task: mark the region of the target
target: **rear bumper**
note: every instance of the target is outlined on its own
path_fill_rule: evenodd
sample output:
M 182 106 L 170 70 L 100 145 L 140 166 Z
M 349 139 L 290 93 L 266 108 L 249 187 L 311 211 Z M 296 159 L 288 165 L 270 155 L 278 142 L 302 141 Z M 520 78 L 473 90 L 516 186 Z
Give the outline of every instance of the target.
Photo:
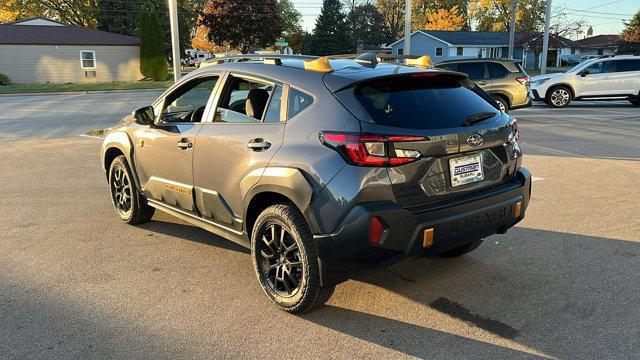
M 519 168 L 513 181 L 494 188 L 475 193 L 464 198 L 416 211 L 410 211 L 390 202 L 370 203 L 359 204 L 348 213 L 335 233 L 314 236 L 323 269 L 327 272 L 345 272 L 364 267 L 386 266 L 405 257 L 414 256 L 435 256 L 439 253 L 497 233 L 504 233 L 523 218 L 529 202 L 531 187 L 531 175 L 527 169 Z M 385 229 L 379 243 L 374 245 L 369 242 L 369 221 L 375 215 L 383 224 Z M 424 229 L 433 229 L 433 244 L 429 247 L 423 248 Z M 516 207 L 520 208 L 518 215 Z
M 530 90 L 531 94 L 531 97 L 536 101 L 543 101 L 544 99 L 540 97 L 539 93 L 537 89 L 532 89 Z
M 527 100 L 526 103 L 518 105 L 511 106 L 511 110 L 513 110 L 530 107 L 532 106 L 532 101 L 531 97 L 527 96 Z

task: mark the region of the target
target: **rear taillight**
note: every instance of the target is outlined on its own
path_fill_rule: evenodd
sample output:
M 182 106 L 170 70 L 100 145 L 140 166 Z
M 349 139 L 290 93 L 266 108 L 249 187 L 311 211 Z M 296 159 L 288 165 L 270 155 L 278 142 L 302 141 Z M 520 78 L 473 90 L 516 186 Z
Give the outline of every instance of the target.
M 371 244 L 378 244 L 381 238 L 384 231 L 384 227 L 382 223 L 376 216 L 370 218 L 369 231 L 369 239 Z
M 517 77 L 516 80 L 520 83 L 524 85 L 525 84 L 529 81 L 529 77 L 527 76 L 520 76 L 522 77 Z
M 323 144 L 341 153 L 346 160 L 354 165 L 379 167 L 396 166 L 407 164 L 418 160 L 421 156 L 420 152 L 415 150 L 395 149 L 391 152 L 392 143 L 402 142 L 423 141 L 427 139 L 423 137 L 403 136 L 393 136 L 370 134 L 329 132 L 320 132 L 320 139 Z

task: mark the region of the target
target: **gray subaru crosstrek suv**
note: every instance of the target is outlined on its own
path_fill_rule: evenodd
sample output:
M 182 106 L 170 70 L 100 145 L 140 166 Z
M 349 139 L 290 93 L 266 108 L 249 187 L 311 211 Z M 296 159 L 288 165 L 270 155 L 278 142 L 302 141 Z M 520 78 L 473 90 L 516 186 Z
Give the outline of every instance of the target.
M 531 174 L 523 167 L 516 120 L 499 110 L 491 98 L 461 73 L 366 60 L 284 56 L 263 59 L 249 56 L 232 61 L 220 61 L 192 72 L 163 93 L 152 105 L 137 110 L 109 130 L 104 140 L 101 157 L 116 214 L 126 223 L 137 224 L 151 220 L 156 208 L 249 248 L 259 283 L 267 296 L 280 308 L 295 313 L 312 309 L 327 301 L 337 284 L 347 279 L 354 269 L 387 265 L 406 257 L 460 256 L 478 247 L 485 237 L 505 232 L 524 217 L 531 193 Z

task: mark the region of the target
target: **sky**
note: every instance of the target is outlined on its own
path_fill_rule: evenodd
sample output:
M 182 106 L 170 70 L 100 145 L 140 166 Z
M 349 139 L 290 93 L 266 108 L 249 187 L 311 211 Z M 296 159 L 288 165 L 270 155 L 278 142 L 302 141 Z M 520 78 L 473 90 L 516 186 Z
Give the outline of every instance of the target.
M 624 27 L 621 19 L 629 20 L 640 8 L 640 0 L 552 0 L 552 7 L 562 7 L 572 17 L 576 19 L 584 19 L 588 25 L 592 26 L 594 31 L 594 35 L 605 34 L 617 34 L 621 32 Z M 297 10 L 303 14 L 303 28 L 308 31 L 311 31 L 315 25 L 315 20 L 320 12 L 322 0 L 292 0 Z

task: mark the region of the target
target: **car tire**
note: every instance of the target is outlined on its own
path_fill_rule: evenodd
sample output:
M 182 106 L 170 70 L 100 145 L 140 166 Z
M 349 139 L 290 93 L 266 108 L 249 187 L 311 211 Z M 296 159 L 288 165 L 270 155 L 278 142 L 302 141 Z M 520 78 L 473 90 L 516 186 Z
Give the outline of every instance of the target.
M 300 313 L 312 310 L 322 305 L 330 298 L 336 285 L 321 285 L 320 267 L 318 261 L 318 254 L 313 237 L 304 218 L 295 206 L 288 204 L 276 204 L 265 209 L 258 217 L 253 227 L 251 239 L 251 250 L 254 268 L 261 288 L 270 300 L 279 308 L 290 313 Z
M 133 179 L 132 173 L 124 155 L 120 155 L 111 162 L 108 175 L 112 204 L 117 215 L 123 222 L 134 225 L 147 222 L 153 217 L 155 210 L 153 207 L 149 206 L 137 187 Z
M 548 91 L 546 96 L 545 101 L 550 107 L 559 108 L 566 107 L 572 101 L 573 97 L 571 91 L 568 87 L 564 86 L 557 86 L 552 88 Z
M 479 239 L 467 244 L 448 250 L 438 254 L 438 256 L 449 258 L 458 257 L 468 253 L 474 250 L 479 247 L 482 243 L 484 239 Z
M 500 110 L 506 113 L 508 113 L 509 109 L 509 106 L 507 101 L 501 96 L 496 96 L 498 95 L 494 96 L 493 97 L 493 98 L 498 104 L 500 108 Z

